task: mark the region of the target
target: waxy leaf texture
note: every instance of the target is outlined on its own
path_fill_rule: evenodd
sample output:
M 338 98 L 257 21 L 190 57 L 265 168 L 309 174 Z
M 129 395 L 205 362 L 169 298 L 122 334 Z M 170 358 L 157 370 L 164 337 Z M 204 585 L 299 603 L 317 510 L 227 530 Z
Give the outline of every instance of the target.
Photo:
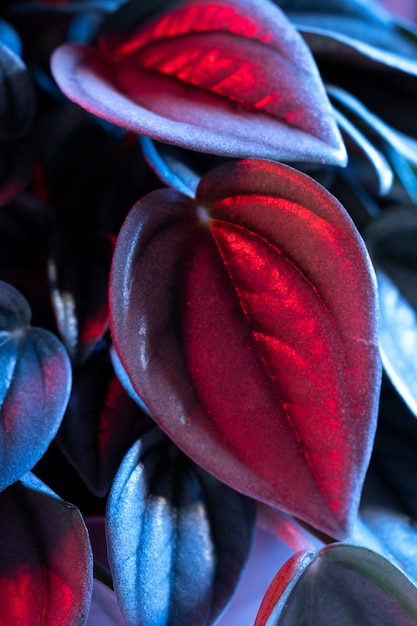
M 29 473 L 21 481 L 11 486 L 0 494 L 0 591 L 1 597 L 0 626 L 24 626 L 29 624 L 47 626 L 83 626 L 86 622 L 92 589 L 93 561 L 87 530 L 79 511 L 72 505 L 61 500 L 34 476 Z
M 207 626 L 213 623 L 224 608 L 234 592 L 250 550 L 255 518 L 254 502 L 221 483 L 185 457 L 158 427 L 154 427 L 135 443 L 127 454 L 116 477 L 109 497 L 106 518 L 109 560 L 112 571 L 115 591 L 124 617 L 128 626 L 180 625 Z
M 169 11 L 159 13 L 140 26 L 131 23 L 129 32 L 105 33 L 99 40 L 98 48 L 69 44 L 57 49 L 52 58 L 52 71 L 59 86 L 69 98 L 96 115 L 136 133 L 187 148 L 232 157 L 254 157 L 296 161 L 314 161 L 345 165 L 346 153 L 321 80 L 310 52 L 301 37 L 277 6 L 263 0 L 222 0 L 214 4 L 211 0 L 191 0 L 170 7 Z
M 0 491 L 19 479 L 39 461 L 58 431 L 70 394 L 72 376 L 69 358 L 63 346 L 56 336 L 44 329 L 30 326 L 31 311 L 28 302 L 16 289 L 7 283 L 0 281 L 0 440 Z
M 340 538 L 348 533 L 354 520 L 373 442 L 380 379 L 374 275 L 363 243 L 342 206 L 316 182 L 292 168 L 267 161 L 249 160 L 220 166 L 202 177 L 194 200 L 172 189 L 152 192 L 135 205 L 121 229 L 114 256 L 110 282 L 110 317 L 114 344 L 131 383 L 159 425 L 191 458 L 234 488 L 296 516 L 329 535 Z
M 365 548 L 340 543 L 327 546 L 316 552 L 300 552 L 293 556 L 278 573 L 267 590 L 256 619 L 255 626 L 298 626 L 304 624 L 356 626 L 362 624 L 368 626 L 409 626 L 417 625 L 417 589 L 402 572 L 381 556 Z

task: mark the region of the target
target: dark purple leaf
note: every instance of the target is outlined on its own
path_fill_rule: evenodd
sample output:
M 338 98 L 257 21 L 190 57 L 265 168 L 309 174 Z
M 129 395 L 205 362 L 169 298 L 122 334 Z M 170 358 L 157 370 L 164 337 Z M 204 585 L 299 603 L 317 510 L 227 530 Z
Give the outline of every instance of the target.
M 316 552 L 302 552 L 295 555 L 284 565 L 271 584 L 264 598 L 255 622 L 255 626 L 292 626 L 304 624 L 356 626 L 362 624 L 368 626 L 410 626 L 417 624 L 417 589 L 402 572 L 381 556 L 365 548 L 344 544 L 331 544 Z
M 140 435 L 152 425 L 152 421 L 141 411 L 133 400 L 129 398 L 116 377 L 106 349 L 96 351 L 82 367 L 75 373 L 72 391 L 64 418 L 57 437 L 58 444 L 68 459 L 75 467 L 89 489 L 97 496 L 104 496 L 108 491 L 119 466 L 127 451 Z
M 30 326 L 31 311 L 28 303 L 18 291 L 7 283 L 0 282 L 0 342 L 1 364 L 0 391 L 0 491 L 20 478 L 35 465 L 44 453 L 57 432 L 68 401 L 71 385 L 71 369 L 68 355 L 59 340 L 47 330 Z
M 316 161 L 345 165 L 346 155 L 320 77 L 308 50 L 301 38 L 279 9 L 268 2 L 249 0 L 225 0 L 214 12 L 210 0 L 182 2 L 137 29 L 133 23 L 129 34 L 107 33 L 97 49 L 85 46 L 67 45 L 57 50 L 52 59 L 52 71 L 60 87 L 68 97 L 96 115 L 136 133 L 186 148 L 232 157 L 253 156 L 282 160 Z
M 253 502 L 224 485 L 206 473 L 178 451 L 159 429 L 154 428 L 132 447 L 124 459 L 110 494 L 107 513 L 107 532 L 110 562 L 115 590 L 124 618 L 129 626 L 161 624 L 200 626 L 211 624 L 223 609 L 234 591 L 249 553 L 251 543 L 255 509 Z
M 0 494 L 0 592 L 2 600 L 0 620 L 2 624 L 24 625 L 39 624 L 46 626 L 80 626 L 86 623 L 92 588 L 92 557 L 88 534 L 80 513 L 74 506 L 59 499 L 35 477 L 29 474 Z
M 31 126 L 33 121 L 35 110 L 35 93 L 31 78 L 23 61 L 9 48 L 0 42 L 0 121 L 0 139 L 5 140 L 17 138 L 27 133 Z
M 344 536 L 355 517 L 362 482 L 372 446 L 379 390 L 380 368 L 377 343 L 374 275 L 363 244 L 343 208 L 324 188 L 296 170 L 272 162 L 248 160 L 219 167 L 202 178 L 195 201 L 171 189 L 151 193 L 132 209 L 119 235 L 113 263 L 110 297 L 113 342 L 133 387 L 160 426 L 194 460 L 234 488 L 296 516 L 332 536 Z
M 105 233 L 99 233 L 60 231 L 50 241 L 48 271 L 51 288 L 52 301 L 59 331 L 65 345 L 75 366 L 82 365 L 108 330 L 108 279 L 114 244 L 113 237 Z

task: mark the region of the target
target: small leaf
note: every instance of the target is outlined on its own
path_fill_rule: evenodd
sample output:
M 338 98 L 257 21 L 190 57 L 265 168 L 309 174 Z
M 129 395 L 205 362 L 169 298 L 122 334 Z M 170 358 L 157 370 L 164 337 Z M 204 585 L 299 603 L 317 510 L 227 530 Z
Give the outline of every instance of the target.
M 263 600 L 255 622 L 255 626 L 291 626 L 308 624 L 356 626 L 361 623 L 370 626 L 411 626 L 417 623 L 417 589 L 402 572 L 381 556 L 365 548 L 344 544 L 331 544 L 316 552 L 302 552 L 295 555 L 287 562 L 273 580 Z
M 296 170 L 267 161 L 245 161 L 217 167 L 202 178 L 194 200 L 170 189 L 149 194 L 133 208 L 121 230 L 114 255 L 110 285 L 111 328 L 115 347 L 129 379 L 155 420 L 192 459 L 234 488 L 291 514 L 332 536 L 344 536 L 354 517 L 373 441 L 380 379 L 374 275 L 362 241 L 344 210 L 324 188 Z
M 128 452 L 115 479 L 108 501 L 107 522 L 108 554 L 114 581 L 115 590 L 124 618 L 129 626 L 161 624 L 201 626 L 212 624 L 232 595 L 239 579 L 250 549 L 255 512 L 254 503 L 214 479 L 180 453 L 159 429 L 155 428 L 143 436 Z
M 75 373 L 72 391 L 64 418 L 57 436 L 57 442 L 67 458 L 74 466 L 90 490 L 97 496 L 104 496 L 109 490 L 120 463 L 130 447 L 153 423 L 137 406 L 135 402 L 129 398 L 114 373 L 107 350 L 103 349 L 95 352 L 81 368 Z
M 226 0 L 214 10 L 210 0 L 184 1 L 136 28 L 132 23 L 128 33 L 105 33 L 97 49 L 85 46 L 65 45 L 55 52 L 52 59 L 52 71 L 58 84 L 68 97 L 96 115 L 141 135 L 186 148 L 232 157 L 254 156 L 279 160 L 326 162 L 339 165 L 345 165 L 346 154 L 319 75 L 308 49 L 294 28 L 278 8 L 262 0 Z
M 30 624 L 41 624 L 45 626 L 82 626 L 86 622 L 92 587 L 92 554 L 87 531 L 81 516 L 74 506 L 60 500 L 34 476 L 26 475 L 20 483 L 16 483 L 0 494 L 0 592 L 2 600 L 0 614 L 0 625 L 5 626 L 22 626 Z
M 121 614 L 116 597 L 113 591 L 100 581 L 95 579 L 93 583 L 93 590 L 90 610 L 86 626 L 127 626 Z
M 1 367 L 0 390 L 0 491 L 20 478 L 38 462 L 55 436 L 61 422 L 69 397 L 71 385 L 71 369 L 68 356 L 60 341 L 49 331 L 29 325 L 31 313 L 29 305 L 23 296 L 9 284 L 0 281 L 0 345 Z
M 59 330 L 74 365 L 79 366 L 84 362 L 104 335 L 108 328 L 108 278 L 114 245 L 113 237 L 103 233 L 75 233 L 68 231 L 60 231 L 51 239 L 48 271 L 51 288 L 53 305 Z

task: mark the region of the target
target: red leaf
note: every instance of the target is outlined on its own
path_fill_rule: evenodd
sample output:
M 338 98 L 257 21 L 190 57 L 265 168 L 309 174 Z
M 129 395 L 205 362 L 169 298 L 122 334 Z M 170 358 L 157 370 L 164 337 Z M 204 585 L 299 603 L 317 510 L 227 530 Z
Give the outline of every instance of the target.
M 53 56 L 52 70 L 61 89 L 73 100 L 96 115 L 143 135 L 196 150 L 229 156 L 253 156 L 283 160 L 321 161 L 340 165 L 345 164 L 346 154 L 320 77 L 309 50 L 300 36 L 277 6 L 262 0 L 225 0 L 214 3 L 210 0 L 193 0 L 181 3 L 136 29 L 132 26 L 127 35 L 102 38 L 98 49 L 85 46 L 67 45 L 60 48 Z
M 39 624 L 46 626 L 81 626 L 86 622 L 92 587 L 92 554 L 87 532 L 80 513 L 74 506 L 60 500 L 32 475 L 28 474 L 22 483 L 16 483 L 0 494 L 0 592 L 2 600 L 0 626 Z
M 373 442 L 380 377 L 380 367 L 376 331 L 375 281 L 367 254 L 354 226 L 340 204 L 321 186 L 296 170 L 271 162 L 245 161 L 218 167 L 200 180 L 196 202 L 172 190 L 153 192 L 136 205 L 123 225 L 116 248 L 111 278 L 111 321 L 114 343 L 131 382 L 157 422 L 193 459 L 236 489 L 297 516 L 334 537 L 344 536 L 353 523 Z

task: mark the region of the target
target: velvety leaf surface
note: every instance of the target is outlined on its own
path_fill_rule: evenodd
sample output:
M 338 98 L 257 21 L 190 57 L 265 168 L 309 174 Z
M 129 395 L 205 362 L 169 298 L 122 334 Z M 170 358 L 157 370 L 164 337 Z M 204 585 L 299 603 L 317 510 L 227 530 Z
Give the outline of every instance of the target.
M 249 0 L 224 0 L 213 7 L 209 0 L 182 2 L 135 29 L 131 23 L 129 33 L 105 34 L 97 49 L 85 46 L 66 45 L 56 51 L 52 59 L 52 71 L 57 82 L 67 96 L 91 112 L 129 130 L 165 142 L 196 150 L 234 157 L 254 156 L 279 160 L 327 162 L 344 166 L 346 159 L 345 151 L 319 75 L 308 49 L 294 28 L 279 9 L 268 2 Z
M 48 271 L 51 288 L 52 301 L 60 334 L 75 366 L 82 365 L 108 329 L 108 278 L 114 245 L 113 237 L 105 233 L 97 233 L 60 231 L 50 241 Z
M 1 87 L 0 108 L 0 139 L 5 140 L 18 137 L 26 133 L 32 124 L 35 111 L 35 93 L 32 80 L 23 61 L 9 48 L 0 41 L 0 83 Z
M 318 552 L 304 552 L 296 554 L 284 565 L 271 584 L 264 598 L 254 626 L 298 626 L 302 624 L 309 624 L 355 626 L 362 624 L 369 626 L 411 626 L 417 624 L 417 589 L 402 572 L 381 556 L 367 549 L 345 544 L 332 544 L 323 548 Z
M 236 489 L 283 510 L 336 537 L 344 536 L 353 521 L 373 440 L 379 388 L 380 369 L 377 343 L 374 275 L 364 247 L 341 205 L 313 180 L 286 166 L 260 161 L 246 161 L 220 166 L 202 178 L 195 201 L 171 189 L 151 193 L 133 208 L 120 233 L 113 262 L 110 291 L 112 332 L 115 346 L 132 385 L 160 426 L 197 462 Z
M 249 553 L 255 514 L 254 503 L 216 480 L 181 454 L 159 429 L 155 428 L 143 436 L 131 449 L 125 457 L 110 493 L 107 514 L 107 530 L 109 557 L 117 597 L 127 625 L 180 625 L 201 626 L 212 624 L 231 597 Z
M 89 608 L 92 585 L 92 556 L 87 531 L 79 511 L 72 505 L 60 500 L 33 476 L 27 475 L 22 481 L 13 485 L 0 494 L 0 592 L 1 596 L 0 619 L 1 626 L 25 626 L 39 624 L 46 626 L 81 626 L 85 623 Z
M 31 313 L 28 302 L 15 288 L 5 282 L 0 282 L 0 354 L 1 358 L 0 399 L 0 489 L 3 489 L 20 478 L 37 463 L 46 450 L 59 428 L 69 397 L 71 385 L 71 369 L 68 355 L 59 340 L 49 331 L 29 325 Z
M 95 495 L 104 496 L 108 491 L 120 464 L 127 451 L 140 435 L 154 423 L 145 415 L 123 389 L 114 373 L 107 348 L 96 351 L 80 369 L 75 373 L 72 390 L 67 409 L 57 437 L 60 448 L 75 467 L 85 483 Z

